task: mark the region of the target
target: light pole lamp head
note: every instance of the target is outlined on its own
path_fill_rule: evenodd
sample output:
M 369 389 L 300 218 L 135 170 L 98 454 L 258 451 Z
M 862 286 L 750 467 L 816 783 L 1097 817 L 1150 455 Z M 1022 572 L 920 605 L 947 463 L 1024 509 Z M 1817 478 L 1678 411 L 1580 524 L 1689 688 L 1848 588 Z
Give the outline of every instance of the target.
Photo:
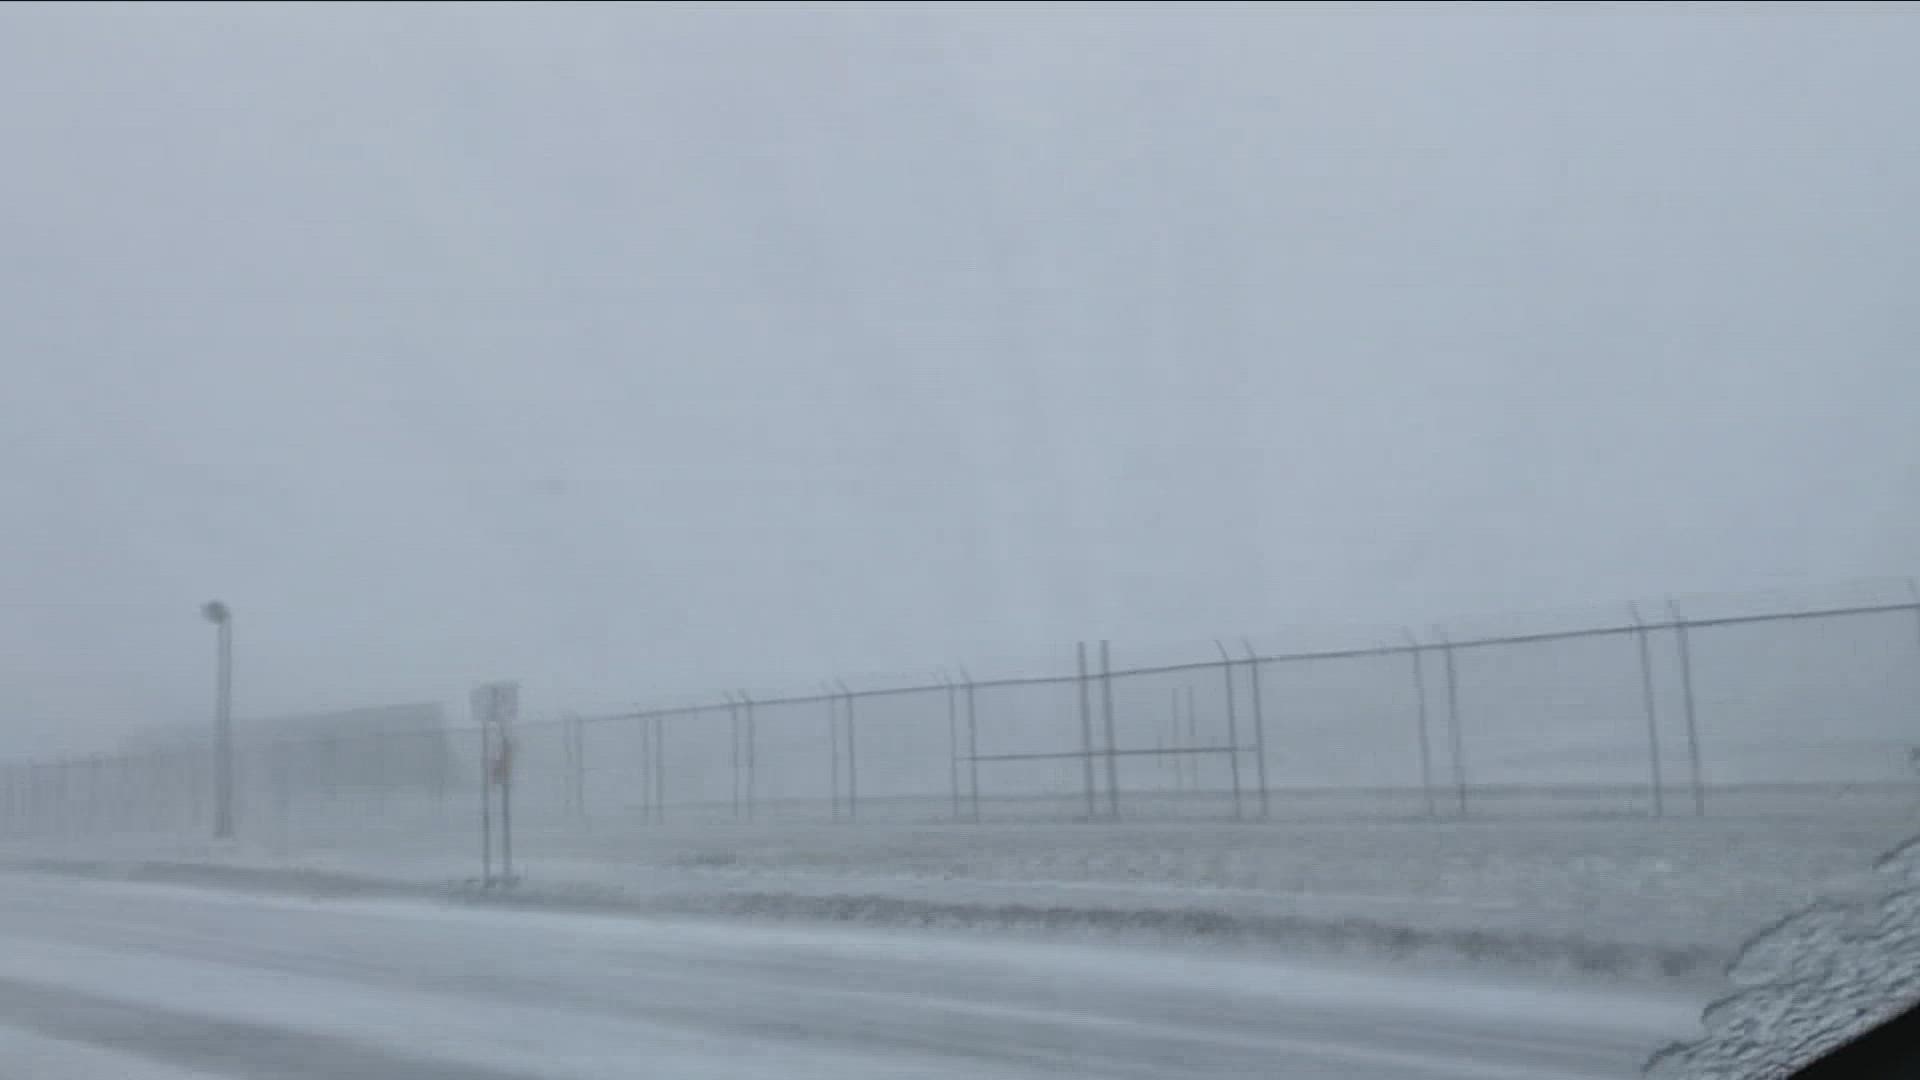
M 208 621 L 218 625 L 227 623 L 231 617 L 230 609 L 221 601 L 215 600 L 203 605 L 202 614 Z

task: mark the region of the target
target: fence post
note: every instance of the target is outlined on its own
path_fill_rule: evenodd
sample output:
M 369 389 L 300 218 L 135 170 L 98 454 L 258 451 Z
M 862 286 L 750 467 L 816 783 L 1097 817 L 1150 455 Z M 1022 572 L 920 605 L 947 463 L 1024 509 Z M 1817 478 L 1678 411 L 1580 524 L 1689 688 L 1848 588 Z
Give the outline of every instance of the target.
M 556 720 L 550 721 L 559 737 L 562 753 L 561 771 L 554 781 L 559 784 L 560 812 L 557 820 L 563 824 L 572 822 L 575 817 L 574 750 L 568 714 L 560 713 Z M 514 747 L 515 754 L 524 751 L 526 743 L 533 741 L 531 735 L 522 735 L 522 742 Z M 546 725 L 536 724 L 532 730 L 541 730 Z
M 1165 772 L 1175 757 L 1168 753 L 1170 747 L 1168 726 L 1155 723 L 1155 748 L 1157 752 L 1154 757 L 1157 772 Z M 1160 776 L 1157 784 L 1165 784 L 1165 776 Z
M 644 765 L 647 771 L 646 786 L 647 811 L 649 823 L 657 825 L 663 822 L 664 814 L 660 787 L 662 728 L 666 712 L 655 712 L 646 716 L 643 729 Z
M 1181 751 L 1185 745 L 1183 734 L 1180 698 L 1180 688 L 1176 687 L 1171 690 L 1171 706 L 1169 722 L 1169 747 L 1171 751 L 1170 760 L 1174 774 L 1174 789 L 1177 794 L 1184 795 L 1187 787 L 1185 756 Z
M 1649 632 L 1636 604 L 1630 604 L 1629 609 L 1635 625 L 1635 632 L 1641 675 L 1643 706 L 1648 734 L 1651 812 L 1656 818 L 1664 816 L 1663 780 L 1655 693 L 1651 663 Z
M 1243 638 L 1242 642 L 1248 657 L 1254 717 L 1254 750 L 1256 754 L 1256 777 L 1259 790 L 1260 819 L 1267 821 L 1270 817 L 1266 746 L 1260 668 L 1260 661 L 1250 639 Z
M 1243 816 L 1237 725 L 1237 708 L 1235 687 L 1233 677 L 1233 662 L 1223 643 L 1216 638 L 1215 645 L 1222 659 L 1227 727 L 1228 757 L 1234 816 L 1235 820 L 1241 820 Z
M 655 712 L 647 708 L 637 705 L 633 713 L 638 725 L 638 748 L 637 765 L 639 772 L 637 791 L 640 800 L 642 824 L 649 825 L 655 824 L 654 774 L 654 740 Z
M 1410 628 L 1403 627 L 1402 632 L 1407 641 L 1412 663 L 1413 682 L 1416 698 L 1416 721 L 1421 783 L 1426 814 L 1430 818 L 1438 818 L 1436 793 L 1433 785 L 1428 693 L 1424 671 L 1424 648 Z
M 444 730 L 436 730 L 428 736 L 433 760 L 433 792 L 435 813 L 442 825 L 447 823 L 447 804 L 448 782 L 451 765 L 451 749 Z M 281 756 L 276 750 L 276 760 Z
M 1181 770 L 1181 756 L 1177 751 L 1180 745 L 1179 732 L 1179 688 L 1170 688 L 1170 707 L 1167 726 L 1163 731 L 1161 741 L 1165 753 L 1162 767 L 1173 774 L 1173 791 L 1177 795 L 1184 791 L 1184 774 Z
M 961 815 L 961 798 L 959 770 L 958 701 L 955 687 L 943 668 L 937 673 L 945 689 L 949 735 L 949 771 L 951 804 L 950 817 L 957 822 Z
M 503 883 L 510 886 L 515 884 L 512 856 L 512 774 L 511 761 L 514 750 L 514 743 L 508 729 L 503 729 L 501 735 L 502 750 L 507 756 L 509 767 L 503 770 L 500 780 L 500 836 Z
M 838 699 L 831 687 L 822 683 L 823 699 L 827 705 L 828 712 L 831 765 L 830 780 L 830 821 L 838 822 L 840 815 L 840 738 L 838 712 Z
M 668 721 L 672 714 L 660 713 L 655 717 L 654 732 L 654 751 L 651 759 L 654 771 L 652 791 L 655 802 L 655 821 L 663 825 L 666 820 L 667 799 L 666 794 L 666 747 L 668 732 Z
M 1200 790 L 1200 756 L 1196 752 L 1200 747 L 1200 711 L 1194 708 L 1194 684 L 1187 682 L 1187 741 L 1184 745 L 1188 753 L 1181 753 L 1181 759 L 1187 763 L 1187 790 L 1197 795 Z
M 962 665 L 959 670 L 965 685 L 965 703 L 970 780 L 969 785 L 972 820 L 977 824 L 980 820 L 980 811 L 976 706 L 975 695 L 975 683 L 967 669 Z
M 1668 597 L 1668 607 L 1675 627 L 1681 670 L 1683 705 L 1688 743 L 1690 780 L 1696 816 L 1705 816 L 1705 793 L 1701 763 L 1701 749 L 1698 734 L 1695 695 L 1693 685 L 1689 628 L 1673 599 Z
M 746 691 L 738 691 L 737 695 L 741 703 L 745 729 L 745 760 L 746 778 L 745 806 L 747 819 L 750 823 L 755 819 L 757 794 L 757 728 L 754 703 Z
M 722 691 L 723 699 L 726 706 L 729 724 L 731 780 L 731 815 L 737 821 L 742 818 L 743 792 L 743 759 L 741 741 L 742 732 L 738 707 L 731 691 Z
M 481 884 L 483 888 L 490 888 L 493 882 L 492 863 L 493 852 L 492 831 L 492 799 L 491 792 L 493 755 L 491 741 L 491 725 L 482 718 L 480 728 L 479 790 L 480 794 L 482 857 L 482 871 Z
M 1450 746 L 1459 814 L 1463 817 L 1468 813 L 1468 780 L 1464 757 L 1463 738 L 1458 707 L 1457 676 L 1454 646 L 1446 636 L 1444 628 L 1436 627 L 1435 634 L 1441 640 L 1445 674 Z
M 1109 642 L 1103 638 L 1100 644 L 1100 654 L 1103 722 L 1106 750 L 1106 773 L 1109 815 L 1115 818 L 1119 816 L 1119 789 L 1117 771 L 1117 749 L 1112 692 L 1112 680 Z
M 1920 634 L 1920 585 L 1915 579 L 1910 577 L 1907 581 L 1909 592 L 1913 602 L 1913 606 L 1911 610 L 1915 617 L 1915 627 L 1917 634 Z M 1920 644 L 1920 637 L 1917 637 L 1916 642 Z M 1916 765 L 1920 765 L 1920 761 L 1916 761 Z
M 845 698 L 845 723 L 847 736 L 848 818 L 850 822 L 857 821 L 858 803 L 858 776 L 854 694 L 842 680 L 835 680 Z
M 1082 737 L 1083 787 L 1086 817 L 1091 820 L 1096 812 L 1096 799 L 1093 760 L 1094 753 L 1087 655 L 1085 642 L 1077 642 L 1076 647 L 1076 675 L 1077 701 Z
M 660 824 L 662 819 L 662 809 L 659 804 L 659 759 L 660 726 L 664 712 L 642 713 L 642 765 L 645 771 L 644 791 L 646 819 L 649 824 Z

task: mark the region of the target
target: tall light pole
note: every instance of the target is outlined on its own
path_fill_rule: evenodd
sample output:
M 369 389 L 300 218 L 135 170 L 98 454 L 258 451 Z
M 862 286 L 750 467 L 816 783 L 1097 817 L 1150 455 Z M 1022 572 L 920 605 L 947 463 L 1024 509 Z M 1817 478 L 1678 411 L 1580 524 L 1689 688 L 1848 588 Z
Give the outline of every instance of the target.
M 216 840 L 231 839 L 233 835 L 232 788 L 232 728 L 231 705 L 232 679 L 232 613 L 224 603 L 217 600 L 204 604 L 202 615 L 217 628 L 217 692 L 214 723 L 214 835 Z

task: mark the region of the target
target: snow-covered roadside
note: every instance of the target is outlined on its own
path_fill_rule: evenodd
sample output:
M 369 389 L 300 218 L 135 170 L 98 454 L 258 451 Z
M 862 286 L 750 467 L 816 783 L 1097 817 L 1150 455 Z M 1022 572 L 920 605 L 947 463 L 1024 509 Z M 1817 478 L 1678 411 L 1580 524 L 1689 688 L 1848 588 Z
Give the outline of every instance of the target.
M 1655 1080 L 1778 1080 L 1907 1009 L 1920 995 L 1920 840 L 1919 836 L 1878 859 L 1871 885 L 1852 896 L 1822 901 L 1758 931 L 1734 959 L 1727 972 L 1737 988 L 1703 1010 L 1704 1038 L 1664 1049 L 1647 1064 L 1646 1074 Z
M 198 861 L 46 858 L 11 862 L 12 868 L 134 881 L 332 896 L 401 896 L 497 906 L 767 920 L 819 922 L 1216 945 L 1310 955 L 1335 955 L 1447 964 L 1462 962 L 1506 970 L 1697 982 L 1715 977 L 1727 958 L 1713 947 L 1645 941 L 1610 941 L 1544 929 L 1525 912 L 1386 898 L 1237 894 L 1205 889 L 1140 888 L 1042 883 L 927 882 L 908 879 L 745 875 L 690 871 L 633 871 L 579 863 L 533 862 L 513 889 L 481 890 L 474 881 L 428 863 L 271 860 L 235 852 Z
M 1587 985 L 1574 980 L 1052 940 L 1026 940 L 856 927 L 617 917 L 376 898 L 331 899 L 10 874 L 0 889 L 0 1048 L 9 1030 L 221 1076 L 380 1077 L 392 1080 L 610 1080 L 634 1076 L 966 1080 L 1242 1078 L 1279 1073 L 1302 1080 L 1621 1080 L 1657 1044 L 1688 1031 L 1701 996 L 1664 987 Z M 2 1055 L 0 1074 L 21 1073 Z
M 38 1080 L 208 1080 L 207 1074 L 151 1061 L 96 1046 L 46 1036 L 0 1025 L 0 1061 L 10 1070 L 9 1075 Z
M 147 838 L 8 846 L 0 861 L 109 876 L 320 894 L 385 894 L 588 909 L 1215 943 L 1296 953 L 1381 956 L 1403 961 L 1467 960 L 1483 966 L 1722 985 L 1723 967 L 1749 931 L 1817 897 L 1842 891 L 1908 826 L 1870 815 L 1538 822 L 1166 823 L 799 826 L 788 824 L 648 827 L 607 820 L 527 828 L 516 845 L 522 883 L 509 893 L 478 894 L 477 842 L 457 832 L 399 828 L 297 847 Z

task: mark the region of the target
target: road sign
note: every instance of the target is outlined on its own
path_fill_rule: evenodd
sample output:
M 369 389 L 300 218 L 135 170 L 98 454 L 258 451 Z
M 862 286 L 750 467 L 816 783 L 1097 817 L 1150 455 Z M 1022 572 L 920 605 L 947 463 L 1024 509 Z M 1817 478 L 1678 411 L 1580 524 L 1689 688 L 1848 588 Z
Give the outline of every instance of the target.
M 517 682 L 494 682 L 476 687 L 472 693 L 472 710 L 476 722 L 499 729 L 509 729 L 517 718 L 519 699 L 519 687 Z

